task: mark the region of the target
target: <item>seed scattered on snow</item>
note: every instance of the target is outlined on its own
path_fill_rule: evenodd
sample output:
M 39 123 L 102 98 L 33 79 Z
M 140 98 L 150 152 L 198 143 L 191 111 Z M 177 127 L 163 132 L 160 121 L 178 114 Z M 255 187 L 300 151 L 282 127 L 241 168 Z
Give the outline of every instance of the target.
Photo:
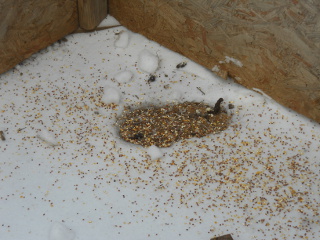
M 225 132 L 199 139 L 183 140 L 166 150 L 166 155 L 160 160 L 151 161 L 149 156 L 138 147 L 118 141 L 117 132 L 113 125 L 115 112 L 121 107 L 112 103 L 107 106 L 101 102 L 106 73 L 113 76 L 119 69 L 111 69 L 112 64 L 106 64 L 105 56 L 128 63 L 120 69 L 131 68 L 137 61 L 136 50 L 128 47 L 125 51 L 108 50 L 104 41 L 97 39 L 96 46 L 100 46 L 102 59 L 91 54 L 91 49 L 86 48 L 87 42 L 72 38 L 65 55 L 59 48 L 56 52 L 38 53 L 39 61 L 27 60 L 21 65 L 21 74 L 16 70 L 1 76 L 1 87 L 3 91 L 1 121 L 10 127 L 10 141 L 0 142 L 2 156 L 11 156 L 2 161 L 1 186 L 5 191 L 2 201 L 12 203 L 14 214 L 24 211 L 30 218 L 44 210 L 42 219 L 48 219 L 47 204 L 64 207 L 68 205 L 75 214 L 70 216 L 75 224 L 94 220 L 89 233 L 94 233 L 94 227 L 108 219 L 117 219 L 107 230 L 124 239 L 129 228 L 135 228 L 133 224 L 151 226 L 144 236 L 164 238 L 172 229 L 183 238 L 187 235 L 206 238 L 225 234 L 233 226 L 234 238 L 245 239 L 249 236 L 258 239 L 274 238 L 299 239 L 304 237 L 319 239 L 318 205 L 319 173 L 318 159 L 320 142 L 319 126 L 273 104 L 253 92 L 240 92 L 238 87 L 234 86 L 211 89 L 213 79 L 209 76 L 200 86 L 207 95 L 203 96 L 197 90 L 198 78 L 177 70 L 175 78 L 167 69 L 172 69 L 172 64 L 165 61 L 160 65 L 168 75 L 154 84 L 121 84 L 111 81 L 112 86 L 120 92 L 124 91 L 132 96 L 132 104 L 149 101 L 148 94 L 166 92 L 165 85 L 172 90 L 179 90 L 188 101 L 208 99 L 217 93 L 229 96 L 238 103 L 231 112 L 233 120 Z M 37 139 L 28 136 L 38 119 L 46 121 L 48 116 L 55 127 L 55 135 L 59 140 L 59 147 L 46 150 L 49 154 L 39 156 L 33 152 L 44 148 Z M 18 226 L 17 222 L 4 217 L 2 223 L 7 239 L 31 230 L 30 236 L 37 231 L 28 227 Z M 40 174 L 29 175 L 30 165 L 18 160 L 21 154 L 32 157 L 32 163 L 38 173 L 46 174 L 50 170 L 49 181 L 38 181 Z M 77 66 L 75 59 L 82 59 L 91 70 L 90 76 L 70 69 Z M 53 53 L 56 60 L 59 54 L 76 65 L 61 67 L 61 63 L 46 61 Z M 161 229 L 152 228 L 152 222 L 161 220 L 165 223 Z M 55 194 L 46 194 L 50 189 L 66 193 L 57 199 Z M 30 181 L 21 182 L 21 178 L 14 177 L 22 173 L 27 174 Z M 143 81 L 149 74 L 137 72 L 135 76 Z M 81 209 L 89 211 L 91 216 L 81 216 Z M 37 204 L 39 211 L 33 212 L 31 203 Z M 16 129 L 25 127 L 26 131 L 16 134 Z M 12 182 L 24 188 L 10 188 Z M 12 101 L 16 96 L 21 96 L 23 101 Z M 144 45 L 156 52 L 157 46 Z M 37 112 L 48 113 L 35 118 Z M 120 203 L 123 195 L 128 202 Z M 132 211 L 128 211 L 122 206 L 130 206 Z M 195 68 L 188 63 L 187 70 Z M 114 48 L 113 38 L 109 48 Z M 193 73 L 203 74 L 197 69 Z M 112 205 L 105 203 L 106 197 Z M 34 68 L 35 64 L 40 64 L 39 68 Z M 195 100 L 192 95 L 200 96 Z M 134 136 L 139 139 L 143 134 Z M 111 36 L 99 33 L 107 38 Z M 50 160 L 42 164 L 43 159 Z M 38 182 L 35 189 L 33 182 Z M 102 113 L 97 116 L 94 111 Z M 52 73 L 59 73 L 59 77 Z

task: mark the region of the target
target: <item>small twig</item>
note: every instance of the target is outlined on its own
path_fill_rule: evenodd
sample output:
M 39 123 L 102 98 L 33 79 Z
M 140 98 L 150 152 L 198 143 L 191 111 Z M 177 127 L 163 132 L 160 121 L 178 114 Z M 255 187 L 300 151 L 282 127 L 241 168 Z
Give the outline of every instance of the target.
M 214 106 L 213 110 L 213 114 L 218 114 L 219 113 L 221 109 L 220 104 L 222 103 L 223 99 L 224 98 L 219 98 L 219 99 Z
M 196 88 L 204 95 L 206 94 L 200 89 L 202 88 L 198 87 Z
M 25 127 L 23 128 L 19 128 L 17 131 L 18 133 L 27 128 Z
M 213 114 L 218 114 L 220 112 L 221 108 L 220 106 L 222 101 L 223 101 L 223 98 L 219 98 L 214 107 Z
M 111 25 L 113 26 L 98 27 L 92 30 L 86 30 L 79 28 L 72 33 L 83 33 L 92 32 L 99 31 L 112 28 L 119 27 L 123 25 Z
M 207 112 L 208 114 L 212 114 L 214 115 L 218 114 L 221 110 L 221 105 L 220 107 L 222 100 L 223 102 L 223 98 L 219 98 L 214 107 L 214 109 Z
M 4 132 L 2 131 L 0 131 L 0 137 L 2 141 L 5 141 L 6 139 L 4 135 Z

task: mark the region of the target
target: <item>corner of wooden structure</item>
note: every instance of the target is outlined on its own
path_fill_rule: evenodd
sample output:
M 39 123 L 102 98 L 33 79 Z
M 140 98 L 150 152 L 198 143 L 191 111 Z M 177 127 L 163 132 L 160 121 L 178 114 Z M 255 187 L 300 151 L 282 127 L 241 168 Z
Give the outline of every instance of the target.
M 280 103 L 320 123 L 320 16 L 320 4 L 313 1 L 280 1 L 247 0 L 241 1 L 223 1 L 165 0 L 109 0 L 109 11 L 119 22 L 133 31 L 141 34 L 179 53 L 212 70 L 218 75 L 224 78 L 228 76 L 234 78 L 237 82 L 250 89 L 256 88 L 261 90 Z

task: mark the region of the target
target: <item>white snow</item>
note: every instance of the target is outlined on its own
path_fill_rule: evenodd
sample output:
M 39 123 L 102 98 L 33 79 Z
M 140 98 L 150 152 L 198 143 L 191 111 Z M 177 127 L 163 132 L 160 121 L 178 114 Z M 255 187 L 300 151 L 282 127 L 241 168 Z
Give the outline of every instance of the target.
M 222 80 L 209 71 L 182 56 L 122 27 L 96 32 L 70 35 L 67 42 L 44 49 L 23 62 L 18 67 L 0 75 L 0 126 L 5 135 L 5 141 L 0 140 L 0 239 L 11 240 L 38 240 L 49 239 L 48 232 L 60 239 L 94 240 L 160 239 L 206 240 L 229 233 L 237 240 L 320 239 L 319 207 L 320 203 L 320 152 L 320 125 L 294 112 L 255 92 L 242 87 L 231 80 Z M 174 99 L 181 101 L 198 101 L 213 105 L 220 97 L 224 98 L 223 106 L 231 104 L 235 107 L 227 110 L 233 114 L 232 123 L 226 131 L 199 139 L 195 138 L 177 142 L 168 149 L 146 148 L 127 143 L 120 139 L 116 119 L 125 106 L 138 107 L 153 104 L 166 104 Z M 130 43 L 125 49 L 115 48 L 116 32 L 127 31 L 130 35 Z M 116 80 L 115 76 L 124 71 L 131 71 L 133 76 L 128 83 L 123 76 Z M 39 126 L 46 126 L 46 132 L 41 133 L 46 142 L 41 141 L 37 137 Z M 148 76 L 156 71 L 156 81 L 148 83 Z M 177 70 L 176 65 L 184 61 L 188 64 L 183 68 Z M 54 147 L 48 146 L 49 142 L 59 143 Z
M 72 230 L 68 228 L 63 224 L 56 222 L 54 223 L 53 223 L 49 233 L 49 240 L 72 240 L 75 238 L 75 234 Z
M 138 65 L 141 70 L 148 73 L 153 73 L 158 69 L 159 61 L 158 57 L 149 51 L 145 49 L 140 52 L 138 61 Z
M 129 38 L 130 36 L 128 31 L 122 31 L 119 33 L 118 34 L 117 38 L 115 42 L 115 47 L 122 48 L 126 48 L 128 46 L 129 42 Z
M 172 99 L 170 100 L 175 101 L 180 102 L 180 101 L 182 97 L 182 93 L 178 90 L 173 90 L 169 95 L 169 99 Z
M 226 56 L 225 58 L 225 62 L 228 63 L 232 62 L 233 63 L 238 66 L 241 67 L 243 66 L 242 62 L 232 57 Z
M 19 71 L 21 68 L 21 67 L 18 63 L 15 67 L 15 69 Z
M 120 83 L 127 83 L 131 81 L 132 81 L 133 73 L 131 71 L 127 70 L 119 72 L 114 76 L 114 78 L 115 80 Z
M 217 65 L 215 65 L 211 70 L 214 72 L 219 72 L 220 70 L 219 66 Z
M 41 128 L 38 133 L 37 135 L 39 139 L 43 140 L 43 141 L 52 146 L 55 146 L 59 144 L 57 139 L 55 138 L 54 134 L 45 128 L 41 127 Z
M 154 146 L 151 146 L 147 148 L 147 152 L 151 159 L 151 160 L 155 160 L 159 159 L 163 157 L 163 153 L 161 149 L 156 146 L 152 145 Z
M 120 23 L 113 17 L 109 15 L 108 15 L 106 19 L 105 19 L 100 23 L 98 27 L 114 26 L 120 25 Z
M 116 88 L 112 87 L 105 87 L 104 92 L 104 93 L 101 100 L 106 104 L 112 104 L 110 103 L 119 104 L 121 99 L 121 94 Z

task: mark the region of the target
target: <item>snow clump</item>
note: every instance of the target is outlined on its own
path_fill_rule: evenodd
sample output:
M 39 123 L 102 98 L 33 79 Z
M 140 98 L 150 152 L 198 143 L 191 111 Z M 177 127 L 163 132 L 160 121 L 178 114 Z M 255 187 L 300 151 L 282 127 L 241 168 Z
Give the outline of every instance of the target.
M 133 73 L 131 71 L 127 70 L 120 72 L 115 75 L 114 78 L 117 82 L 122 83 L 126 83 L 131 81 L 133 76 Z
M 37 135 L 38 138 L 42 140 L 48 144 L 52 146 L 57 146 L 58 144 L 58 142 L 53 133 L 49 132 L 47 129 L 43 128 L 42 128 Z
M 128 46 L 129 42 L 129 37 L 130 37 L 128 32 L 126 31 L 121 31 L 118 35 L 118 36 L 115 42 L 115 47 L 122 48 L 126 48 Z
M 148 154 L 151 158 L 151 160 L 155 160 L 160 158 L 163 157 L 163 151 L 162 153 L 161 149 L 154 145 L 153 145 L 149 147 L 148 146 L 147 151 Z
M 175 90 L 170 93 L 170 97 L 172 101 L 180 101 L 182 96 L 182 95 L 180 91 Z
M 138 60 L 138 65 L 141 70 L 148 73 L 153 73 L 158 69 L 159 61 L 158 56 L 155 55 L 149 51 L 145 49 L 140 52 Z
M 234 58 L 227 56 L 225 58 L 225 62 L 228 63 L 232 62 L 233 63 L 238 66 L 241 67 L 243 66 L 242 62 Z
M 52 226 L 49 233 L 49 240 L 73 240 L 75 237 L 75 232 L 68 228 L 63 224 L 57 222 L 52 225 Z
M 121 99 L 121 93 L 116 89 L 112 87 L 107 87 L 104 89 L 104 93 L 101 100 L 103 103 L 108 104 L 114 103 L 115 104 L 119 104 Z

